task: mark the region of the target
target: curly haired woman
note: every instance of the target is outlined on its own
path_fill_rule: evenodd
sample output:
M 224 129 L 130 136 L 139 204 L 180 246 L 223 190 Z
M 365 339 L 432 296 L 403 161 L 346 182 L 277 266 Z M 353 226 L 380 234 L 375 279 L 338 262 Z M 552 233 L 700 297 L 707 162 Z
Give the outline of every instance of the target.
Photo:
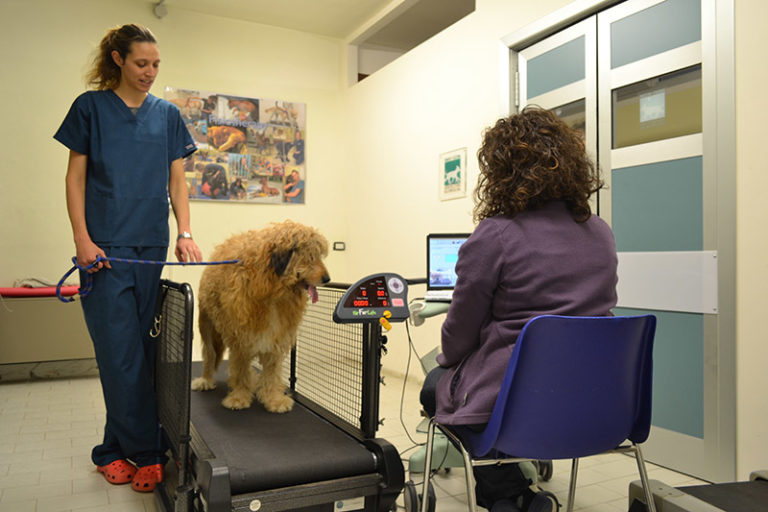
M 458 279 L 449 311 L 442 327 L 441 353 L 437 359 L 440 366 L 428 374 L 421 397 L 425 410 L 443 424 L 482 429 L 488 421 L 516 339 L 526 322 L 539 315 L 605 316 L 616 305 L 617 257 L 613 235 L 607 223 L 592 214 L 588 198 L 602 186 L 598 171 L 587 155 L 582 137 L 550 111 L 528 107 L 520 113 L 497 121 L 495 125 L 486 130 L 478 155 L 480 171 L 473 219 L 479 223 L 470 238 L 462 245 L 456 267 Z M 494 512 L 519 511 L 541 512 L 554 510 L 555 504 L 545 493 L 533 493 L 517 464 L 475 468 L 478 504 Z

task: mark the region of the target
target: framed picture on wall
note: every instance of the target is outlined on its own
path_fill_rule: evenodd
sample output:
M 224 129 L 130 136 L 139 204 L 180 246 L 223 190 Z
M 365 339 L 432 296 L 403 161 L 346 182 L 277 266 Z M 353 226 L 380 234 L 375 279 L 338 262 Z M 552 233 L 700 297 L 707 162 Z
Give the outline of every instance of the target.
M 225 95 L 220 93 L 166 87 L 165 98 L 177 106 L 188 129 L 197 144 L 198 151 L 184 159 L 184 168 L 190 199 L 197 201 L 222 201 L 244 203 L 279 204 L 303 204 L 305 200 L 307 169 L 305 150 L 306 122 L 306 104 L 279 100 Z
M 439 198 L 443 201 L 465 197 L 466 193 L 466 147 L 441 154 L 439 160 Z

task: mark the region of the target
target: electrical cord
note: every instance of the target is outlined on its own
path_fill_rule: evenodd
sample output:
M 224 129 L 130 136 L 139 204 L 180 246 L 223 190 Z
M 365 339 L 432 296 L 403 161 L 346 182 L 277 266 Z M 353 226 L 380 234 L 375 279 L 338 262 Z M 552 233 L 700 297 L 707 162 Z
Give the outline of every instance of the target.
M 408 356 L 401 394 L 399 415 L 399 419 L 405 433 L 409 440 L 416 446 L 422 446 L 426 443 L 420 443 L 414 440 L 406 426 L 403 417 L 404 400 L 406 385 L 408 380 L 412 355 L 412 351 L 418 355 L 413 345 L 410 332 L 407 321 L 405 323 L 409 345 Z
M 400 422 L 407 436 L 414 445 L 399 453 L 401 460 L 406 460 L 401 457 L 407 452 L 426 445 L 426 441 L 419 443 L 412 438 L 406 426 L 403 418 L 404 398 L 406 385 L 409 375 L 412 353 L 415 354 L 419 361 L 425 374 L 427 373 L 422 360 L 413 342 L 407 320 L 405 325 L 409 346 L 408 356 L 400 401 Z M 436 470 L 430 470 L 432 474 L 436 474 L 446 461 L 450 446 L 446 446 L 441 462 L 438 465 Z

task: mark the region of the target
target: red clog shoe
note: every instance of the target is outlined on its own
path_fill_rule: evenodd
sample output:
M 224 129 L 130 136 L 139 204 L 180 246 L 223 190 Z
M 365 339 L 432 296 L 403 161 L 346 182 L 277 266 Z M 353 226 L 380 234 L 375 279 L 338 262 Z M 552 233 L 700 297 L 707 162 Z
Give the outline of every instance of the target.
M 118 459 L 104 466 L 97 466 L 97 471 L 103 474 L 107 481 L 113 484 L 125 484 L 132 481 L 137 471 L 133 465 L 124 459 Z
M 139 468 L 133 477 L 132 482 L 132 489 L 139 492 L 152 492 L 157 484 L 163 481 L 164 472 L 163 465 L 158 463 L 153 465 L 146 466 Z

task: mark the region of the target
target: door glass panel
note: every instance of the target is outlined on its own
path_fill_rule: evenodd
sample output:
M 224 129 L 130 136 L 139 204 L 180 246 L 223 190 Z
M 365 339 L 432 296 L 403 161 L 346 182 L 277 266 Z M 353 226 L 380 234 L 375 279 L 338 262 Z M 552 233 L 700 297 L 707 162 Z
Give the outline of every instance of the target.
M 613 149 L 702 132 L 702 107 L 701 64 L 629 85 L 612 91 L 613 133 Z
M 585 79 L 585 37 L 581 36 L 529 60 L 527 64 L 527 98 L 531 98 L 581 80 Z
M 611 24 L 611 69 L 701 40 L 701 9 L 700 0 L 668 0 L 661 3 L 617 21 Z
M 613 313 L 618 316 L 626 316 L 652 314 L 657 317 L 657 325 L 653 350 L 652 424 L 656 426 L 698 438 L 703 440 L 704 378 L 704 316 L 696 313 L 686 313 L 667 311 L 620 308 L 614 308 Z
M 701 251 L 703 247 L 703 207 L 702 156 L 615 169 L 611 172 L 612 212 L 612 224 L 617 250 L 629 252 L 648 251 Z
M 584 136 L 586 132 L 586 103 L 585 99 L 581 99 L 552 109 L 550 109 L 570 127 L 580 132 Z

